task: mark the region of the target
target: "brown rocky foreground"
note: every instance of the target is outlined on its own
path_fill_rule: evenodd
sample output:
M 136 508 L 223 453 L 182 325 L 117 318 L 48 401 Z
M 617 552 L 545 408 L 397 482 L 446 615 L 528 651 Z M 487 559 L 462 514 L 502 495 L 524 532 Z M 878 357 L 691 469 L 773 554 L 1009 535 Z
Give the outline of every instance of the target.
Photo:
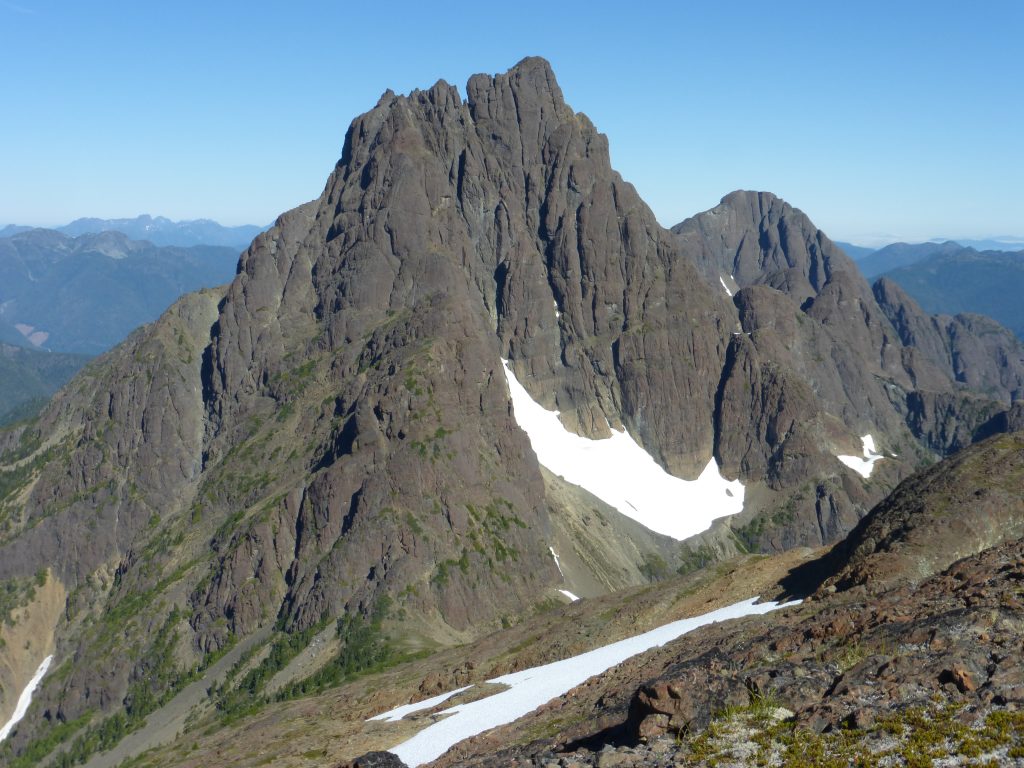
M 965 559 L 917 585 L 906 583 L 877 593 L 862 585 L 840 593 L 823 592 L 803 605 L 772 615 L 769 621 L 746 621 L 715 625 L 626 663 L 518 722 L 456 746 L 436 766 L 554 765 L 630 766 L 635 765 L 914 765 L 951 764 L 1011 765 L 1024 755 L 1024 664 L 1024 541 L 1016 540 Z

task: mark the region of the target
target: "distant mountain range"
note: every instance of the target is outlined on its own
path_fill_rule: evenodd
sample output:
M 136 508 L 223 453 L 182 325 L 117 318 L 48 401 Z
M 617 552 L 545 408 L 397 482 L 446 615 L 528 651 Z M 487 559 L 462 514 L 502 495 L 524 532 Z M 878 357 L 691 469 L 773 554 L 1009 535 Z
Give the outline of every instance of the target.
M 940 240 L 952 240 L 965 247 L 973 248 L 979 251 L 1008 251 L 1012 252 L 1024 250 L 1024 238 L 1013 236 L 982 239 L 946 238 Z M 939 242 L 940 238 L 933 241 Z
M 982 251 L 960 247 L 950 243 L 927 258 L 886 272 L 884 276 L 897 283 L 928 312 L 945 314 L 972 313 L 987 315 L 1013 331 L 1020 338 L 1024 339 L 1024 307 L 1019 299 L 1024 292 L 1024 252 Z
M 929 313 L 948 315 L 971 313 L 985 315 L 996 320 L 1024 340 L 1024 309 L 1019 300 L 1024 284 L 1024 243 L 1019 251 L 1003 250 L 1011 243 L 1007 240 L 966 241 L 983 244 L 997 243 L 1001 248 L 982 250 L 954 241 L 915 243 L 894 243 L 874 251 L 847 244 L 841 245 L 848 254 L 855 255 L 857 266 L 868 281 L 885 276 L 897 284 Z
M 934 256 L 959 252 L 965 247 L 951 240 L 941 243 L 930 242 L 913 244 L 903 243 L 893 243 L 859 258 L 857 264 L 865 278 L 870 279 L 895 269 L 908 266 Z
M 158 317 L 177 298 L 187 292 L 226 283 L 233 277 L 239 254 L 235 248 L 224 246 L 160 247 L 113 231 L 72 237 L 53 230 L 35 229 L 0 238 L 0 340 L 53 351 L 93 355 L 103 352 L 124 339 L 135 328 Z
M 141 215 L 132 219 L 115 219 L 81 218 L 54 230 L 73 237 L 84 234 L 117 231 L 132 239 L 148 241 L 159 246 L 177 246 L 216 245 L 241 250 L 247 247 L 256 235 L 267 228 L 253 225 L 227 227 L 208 219 L 173 221 L 161 216 Z M 0 230 L 0 238 L 8 237 L 31 230 L 33 228 L 19 225 L 10 225 Z
M 901 242 L 893 243 L 878 248 L 856 245 L 846 242 L 834 241 L 854 261 L 860 262 L 876 254 L 888 251 L 890 257 L 899 254 L 900 265 L 911 263 L 908 259 L 913 252 L 923 259 L 934 253 L 933 248 L 951 243 L 966 248 L 972 248 L 978 251 L 994 251 L 1013 252 L 1024 250 L 1024 237 L 1003 236 L 985 239 L 943 238 L 934 238 L 926 242 L 910 244 Z M 888 269 L 896 268 L 897 264 L 893 263 L 879 270 L 884 261 L 880 260 L 871 266 L 875 274 L 880 274 Z M 920 250 L 908 252 L 907 248 Z M 899 246 L 894 250 L 890 250 L 894 246 Z
M 835 241 L 835 244 L 841 248 L 852 260 L 857 261 L 868 256 L 877 250 L 874 248 L 859 246 L 845 242 Z

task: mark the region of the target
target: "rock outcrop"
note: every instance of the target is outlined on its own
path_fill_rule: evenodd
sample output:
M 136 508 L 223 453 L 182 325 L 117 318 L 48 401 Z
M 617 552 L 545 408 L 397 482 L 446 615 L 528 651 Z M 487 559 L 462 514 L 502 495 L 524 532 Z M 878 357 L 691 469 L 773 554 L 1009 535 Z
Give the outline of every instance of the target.
M 970 557 L 914 586 L 905 585 L 880 594 L 831 600 L 774 614 L 768 622 L 751 621 L 713 626 L 629 663 L 551 703 L 516 724 L 517 732 L 546 734 L 527 744 L 510 729 L 463 743 L 437 765 L 481 768 L 501 765 L 642 766 L 757 764 L 773 753 L 782 765 L 813 754 L 841 765 L 870 756 L 896 758 L 948 758 L 953 765 L 981 752 L 998 764 L 1009 764 L 1022 747 L 1020 708 L 1024 703 L 1024 672 L 1018 654 L 1024 609 L 1018 594 L 1024 574 L 1024 544 L 1018 539 Z

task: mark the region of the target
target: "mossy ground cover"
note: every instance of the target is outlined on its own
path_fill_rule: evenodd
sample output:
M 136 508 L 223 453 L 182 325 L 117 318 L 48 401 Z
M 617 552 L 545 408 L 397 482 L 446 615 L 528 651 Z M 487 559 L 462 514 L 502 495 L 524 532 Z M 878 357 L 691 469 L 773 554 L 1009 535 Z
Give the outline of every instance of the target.
M 680 735 L 679 758 L 683 765 L 720 766 L 742 765 L 796 768 L 886 768 L 890 766 L 929 768 L 938 764 L 981 766 L 1000 766 L 1024 756 L 1024 713 L 995 709 L 973 722 L 964 708 L 949 704 L 899 709 L 879 718 L 871 726 L 861 729 L 843 728 L 820 734 L 802 727 L 779 716 L 787 713 L 771 698 L 753 697 L 748 707 L 723 712 L 706 730 L 695 736 Z

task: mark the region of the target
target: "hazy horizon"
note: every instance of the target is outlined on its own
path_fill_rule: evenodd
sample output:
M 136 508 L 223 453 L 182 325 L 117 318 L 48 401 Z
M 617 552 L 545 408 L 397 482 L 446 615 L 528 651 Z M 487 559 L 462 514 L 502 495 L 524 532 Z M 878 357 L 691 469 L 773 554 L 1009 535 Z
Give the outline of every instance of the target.
M 297 10 L 266 3 L 145 7 L 20 1 L 0 3 L 8 41 L 0 57 L 9 76 L 7 103 L 16 117 L 0 125 L 0 220 L 29 226 L 60 225 L 81 217 L 133 218 L 143 212 L 176 220 L 210 218 L 226 226 L 263 223 L 320 194 L 352 119 L 371 108 L 386 88 L 405 93 L 445 78 L 463 93 L 470 74 L 504 72 L 527 54 L 549 58 L 569 105 L 587 114 L 609 138 L 613 165 L 640 193 L 666 227 L 713 206 L 732 189 L 770 190 L 808 214 L 831 238 L 857 244 L 932 240 L 953 227 L 960 239 L 991 239 L 1024 232 L 1017 182 L 1024 172 L 1017 127 L 1024 122 L 1024 86 L 1017 75 L 1016 44 L 1024 30 L 1024 6 L 1011 2 L 991 3 L 984 14 L 954 3 L 861 4 L 840 9 L 796 2 L 781 8 L 636 7 L 628 13 L 578 2 L 553 8 L 524 1 L 514 11 L 459 3 L 441 9 L 398 3 L 382 18 L 376 11 L 309 2 Z
M 879 249 L 885 246 L 898 243 L 915 244 L 934 242 L 988 241 L 997 242 L 1010 246 L 1009 250 L 1024 250 L 1024 236 L 1003 234 L 999 235 L 985 234 L 981 235 L 937 236 L 921 239 L 906 240 L 884 235 L 866 235 L 860 238 L 847 239 L 833 236 L 826 230 L 822 230 L 832 239 L 862 247 Z M 170 218 L 151 212 L 145 212 L 132 216 L 79 216 L 72 220 L 39 224 L 25 224 L 21 222 L 0 222 L 0 231 L 9 226 L 25 226 L 44 229 L 57 229 L 80 219 L 116 220 L 121 219 L 131 220 L 148 215 L 154 218 Z M 206 220 L 210 220 L 225 227 L 236 227 L 249 226 L 266 227 L 273 224 L 273 221 L 262 223 L 243 221 L 228 224 L 222 221 L 201 216 L 196 219 L 170 219 L 175 224 Z M 658 222 L 668 228 L 679 222 Z

